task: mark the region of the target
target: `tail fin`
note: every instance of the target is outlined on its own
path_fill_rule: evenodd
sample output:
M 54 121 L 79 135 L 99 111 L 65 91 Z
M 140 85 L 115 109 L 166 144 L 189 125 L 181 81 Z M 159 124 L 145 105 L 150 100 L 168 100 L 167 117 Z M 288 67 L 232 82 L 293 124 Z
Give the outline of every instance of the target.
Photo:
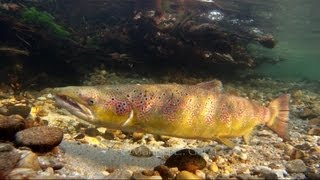
M 287 131 L 288 127 L 289 109 L 289 102 L 290 96 L 289 94 L 285 94 L 275 99 L 270 103 L 268 107 L 270 110 L 271 117 L 269 121 L 267 122 L 267 126 L 275 132 L 282 138 L 285 140 L 289 140 L 289 136 Z

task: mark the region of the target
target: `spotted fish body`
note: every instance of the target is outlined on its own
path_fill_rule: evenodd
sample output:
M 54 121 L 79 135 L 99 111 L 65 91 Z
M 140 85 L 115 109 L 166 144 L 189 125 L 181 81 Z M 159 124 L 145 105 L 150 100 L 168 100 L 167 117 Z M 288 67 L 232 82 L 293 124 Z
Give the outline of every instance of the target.
M 217 80 L 197 85 L 161 84 L 145 85 L 117 85 L 85 87 L 68 87 L 56 89 L 56 98 L 58 105 L 64 107 L 74 114 L 85 120 L 97 125 L 129 131 L 138 131 L 155 134 L 172 136 L 176 137 L 198 139 L 217 139 L 229 146 L 234 146 L 227 138 L 234 137 L 243 137 L 247 141 L 254 127 L 260 124 L 266 124 L 283 138 L 287 138 L 286 130 L 288 114 L 288 95 L 284 95 L 275 100 L 270 103 L 269 107 L 265 107 L 257 104 L 244 98 L 221 93 L 221 87 L 217 86 Z

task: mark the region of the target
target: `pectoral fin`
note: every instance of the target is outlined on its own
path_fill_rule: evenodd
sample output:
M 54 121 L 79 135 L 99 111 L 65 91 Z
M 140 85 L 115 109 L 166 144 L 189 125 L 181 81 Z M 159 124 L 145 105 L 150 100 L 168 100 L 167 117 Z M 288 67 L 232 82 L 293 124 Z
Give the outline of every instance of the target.
M 218 138 L 218 142 L 219 141 L 223 144 L 232 149 L 233 147 L 234 149 L 235 144 L 233 142 L 226 138 Z
M 197 87 L 205 89 L 210 91 L 217 92 L 221 92 L 223 91 L 223 87 L 222 82 L 216 79 L 213 79 L 215 80 L 200 83 L 196 84 Z

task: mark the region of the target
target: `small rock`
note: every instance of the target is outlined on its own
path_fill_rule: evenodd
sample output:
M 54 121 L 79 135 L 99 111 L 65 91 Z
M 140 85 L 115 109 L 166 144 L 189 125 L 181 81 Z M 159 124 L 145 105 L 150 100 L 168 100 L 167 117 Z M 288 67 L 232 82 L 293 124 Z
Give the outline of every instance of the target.
M 311 126 L 320 126 L 320 117 L 316 118 L 314 118 L 310 120 L 309 120 L 308 124 Z
M 303 112 L 300 114 L 300 117 L 304 119 L 309 118 L 309 119 L 314 118 L 317 116 L 313 111 L 312 109 L 308 108 L 304 108 Z
M 92 137 L 95 137 L 101 134 L 100 133 L 96 128 L 88 128 L 86 129 L 85 130 L 85 134 Z
M 200 170 L 196 170 L 195 173 L 200 179 L 205 179 L 206 178 L 206 174 L 202 171 Z
M 258 166 L 253 169 L 254 174 L 264 178 L 267 179 L 277 179 L 277 177 L 276 173 L 273 172 L 271 168 L 264 166 Z
M 249 174 L 240 174 L 235 177 L 239 180 L 254 180 L 258 178 L 253 176 L 252 176 Z
M 132 156 L 141 157 L 149 157 L 153 156 L 153 155 L 152 151 L 146 146 L 142 145 L 140 146 L 135 148 L 131 150 L 131 154 Z
M 316 180 L 320 179 L 320 174 L 318 173 L 311 173 L 307 172 L 306 175 L 307 178 L 313 180 L 311 179 Z
M 9 179 L 33 179 L 37 174 L 36 175 L 36 171 L 33 170 L 28 168 L 15 168 L 13 171 L 12 170 L 8 176 Z
M 150 180 L 148 179 L 153 180 L 157 179 L 161 180 L 162 179 L 161 176 L 157 175 L 148 176 L 143 174 L 142 172 L 134 172 L 131 178 L 131 179 L 135 180 L 136 179 L 146 179 Z
M 107 179 L 131 179 L 132 173 L 133 175 L 132 171 L 128 170 L 120 169 L 118 169 L 108 175 L 106 178 Z
M 4 143 L 0 143 L 0 152 L 6 152 L 11 151 L 15 148 L 10 144 Z
M 21 168 L 27 168 L 32 169 L 36 171 L 40 170 L 41 169 L 40 166 L 38 159 L 38 158 L 37 154 L 36 154 L 32 152 L 26 152 L 22 154 L 21 157 L 20 162 L 19 160 L 18 167 Z
M 24 119 L 20 116 L 19 115 L 5 116 L 0 115 L 0 135 L 1 133 L 0 139 L 5 140 L 11 140 L 15 137 L 14 136 L 16 133 L 17 132 L 24 129 L 25 127 Z
M 165 165 L 169 167 L 176 167 L 181 171 L 186 170 L 192 172 L 196 172 L 194 171 L 198 170 L 202 169 L 206 167 L 206 162 L 203 158 L 202 156 L 201 156 L 193 150 L 191 149 L 184 149 L 176 152 L 172 155 L 166 160 Z
M 163 165 L 158 165 L 160 166 L 155 167 L 154 170 L 159 172 L 160 176 L 164 179 L 173 179 L 175 177 L 175 173 L 171 171 L 170 170 L 167 166 Z
M 214 162 L 209 166 L 209 170 L 211 170 L 211 171 L 216 173 L 220 170 L 219 169 L 216 163 Z
M 303 151 L 310 150 L 311 149 L 311 145 L 310 147 L 309 143 L 304 143 L 299 145 L 293 146 L 296 148 L 300 150 L 305 150 Z
M 135 132 L 132 134 L 133 140 L 137 141 L 142 139 L 144 135 L 144 133 L 136 132 Z
M 306 171 L 307 169 L 307 168 L 304 162 L 300 159 L 294 159 L 296 160 L 289 161 L 285 164 L 286 170 L 290 173 L 302 173 Z
M 24 146 L 28 147 L 37 152 L 47 152 L 52 150 L 52 149 L 60 144 L 63 138 L 63 131 L 59 128 L 55 127 L 41 126 L 39 127 L 33 127 L 16 133 L 15 139 L 15 143 L 19 146 Z
M 0 154 L 0 177 L 2 176 L 6 176 L 16 165 L 18 162 L 20 158 L 20 154 L 18 152 L 11 150 L 8 149 L 10 148 L 6 148 L 10 151 L 1 151 Z
M 310 135 L 320 136 L 320 128 L 316 127 L 312 128 L 308 131 L 309 136 Z
M 27 118 L 30 113 L 31 109 L 29 106 L 23 106 L 19 105 L 19 106 L 14 105 L 12 106 L 7 107 L 8 110 L 6 114 L 7 116 L 14 115 L 19 115 L 24 118 Z
M 198 176 L 188 171 L 181 171 L 178 175 L 177 173 L 176 179 L 178 180 L 193 179 L 200 179 Z
M 83 139 L 85 136 L 86 135 L 82 133 L 78 133 L 78 134 L 74 136 L 74 139 Z

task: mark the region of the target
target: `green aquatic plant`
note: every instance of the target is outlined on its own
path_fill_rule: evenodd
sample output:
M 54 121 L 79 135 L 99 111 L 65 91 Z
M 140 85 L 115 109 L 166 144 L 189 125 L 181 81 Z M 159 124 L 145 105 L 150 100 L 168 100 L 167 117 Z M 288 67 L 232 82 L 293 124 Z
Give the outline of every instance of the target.
M 51 14 L 44 11 L 38 11 L 36 8 L 32 7 L 30 8 L 26 8 L 22 14 L 22 18 L 24 22 L 40 25 L 53 31 L 53 33 L 57 35 L 62 37 L 66 37 L 70 35 L 70 31 L 69 33 L 64 27 L 60 25 L 55 22 L 55 19 Z

